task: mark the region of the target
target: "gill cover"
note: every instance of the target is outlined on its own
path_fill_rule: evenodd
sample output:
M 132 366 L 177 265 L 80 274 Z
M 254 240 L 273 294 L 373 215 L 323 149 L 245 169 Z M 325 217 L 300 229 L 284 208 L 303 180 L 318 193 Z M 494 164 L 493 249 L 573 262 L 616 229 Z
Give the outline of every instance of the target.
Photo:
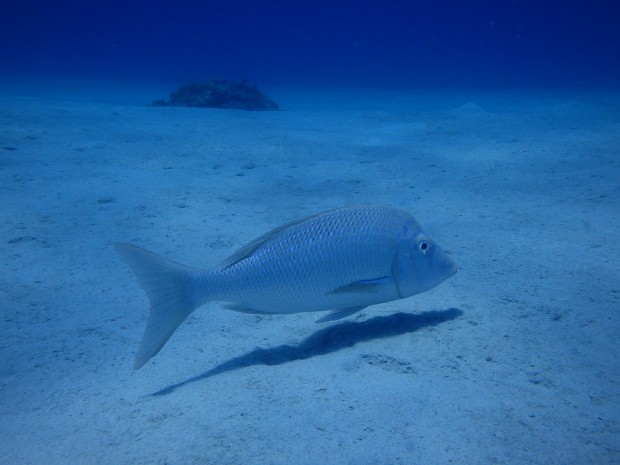
M 397 246 L 395 256 L 392 265 L 392 272 L 400 298 L 408 297 L 416 294 L 420 292 L 416 273 L 415 258 L 417 251 L 416 237 L 422 232 L 419 224 L 413 220 L 407 222 L 397 236 L 396 241 Z

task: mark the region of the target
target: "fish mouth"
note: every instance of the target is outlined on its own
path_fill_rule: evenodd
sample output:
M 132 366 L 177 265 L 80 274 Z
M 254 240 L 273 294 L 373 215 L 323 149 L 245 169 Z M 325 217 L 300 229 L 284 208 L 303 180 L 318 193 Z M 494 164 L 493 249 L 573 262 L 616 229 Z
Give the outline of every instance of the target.
M 444 253 L 437 265 L 436 272 L 435 281 L 431 287 L 433 287 L 447 280 L 456 274 L 458 270 L 456 263 L 446 255 Z
M 451 277 L 457 273 L 458 269 L 458 267 L 456 263 L 448 256 L 444 254 L 444 262 L 443 264 L 446 270 L 446 277 L 443 279 L 447 279 Z
M 451 270 L 449 275 L 450 277 L 456 274 L 458 270 L 458 267 L 455 262 L 452 262 L 452 265 Z

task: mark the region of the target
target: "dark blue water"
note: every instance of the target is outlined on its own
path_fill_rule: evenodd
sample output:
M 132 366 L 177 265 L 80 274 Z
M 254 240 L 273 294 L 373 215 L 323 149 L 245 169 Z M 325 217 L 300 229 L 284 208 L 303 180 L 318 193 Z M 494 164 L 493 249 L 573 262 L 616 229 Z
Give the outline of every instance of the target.
M 574 0 L 419 1 L 415 0 L 357 1 L 311 0 L 281 1 L 191 1 L 3 0 L 0 4 L 0 70 L 1 74 L 164 81 L 200 80 L 215 77 L 229 79 L 247 78 L 260 84 L 337 85 L 341 86 L 528 87 L 618 86 L 620 82 L 620 1 Z

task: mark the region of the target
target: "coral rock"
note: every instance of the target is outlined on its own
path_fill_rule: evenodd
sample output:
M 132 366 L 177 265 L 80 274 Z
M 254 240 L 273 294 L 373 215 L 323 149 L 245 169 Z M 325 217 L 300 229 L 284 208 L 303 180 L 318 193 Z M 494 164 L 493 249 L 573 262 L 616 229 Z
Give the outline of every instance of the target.
M 257 85 L 249 85 L 245 79 L 237 83 L 215 79 L 202 83 L 186 83 L 171 93 L 168 100 L 161 99 L 153 101 L 152 106 L 171 106 L 202 107 L 249 110 L 253 111 L 278 110 L 278 106 L 275 102 L 258 90 Z

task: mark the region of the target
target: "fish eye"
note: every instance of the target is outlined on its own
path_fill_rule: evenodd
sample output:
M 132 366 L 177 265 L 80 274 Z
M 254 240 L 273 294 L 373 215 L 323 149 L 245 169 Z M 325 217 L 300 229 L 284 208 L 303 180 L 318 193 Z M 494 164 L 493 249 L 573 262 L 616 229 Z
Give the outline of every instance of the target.
M 425 254 L 429 247 L 429 245 L 426 241 L 422 241 L 418 246 L 421 252 Z

